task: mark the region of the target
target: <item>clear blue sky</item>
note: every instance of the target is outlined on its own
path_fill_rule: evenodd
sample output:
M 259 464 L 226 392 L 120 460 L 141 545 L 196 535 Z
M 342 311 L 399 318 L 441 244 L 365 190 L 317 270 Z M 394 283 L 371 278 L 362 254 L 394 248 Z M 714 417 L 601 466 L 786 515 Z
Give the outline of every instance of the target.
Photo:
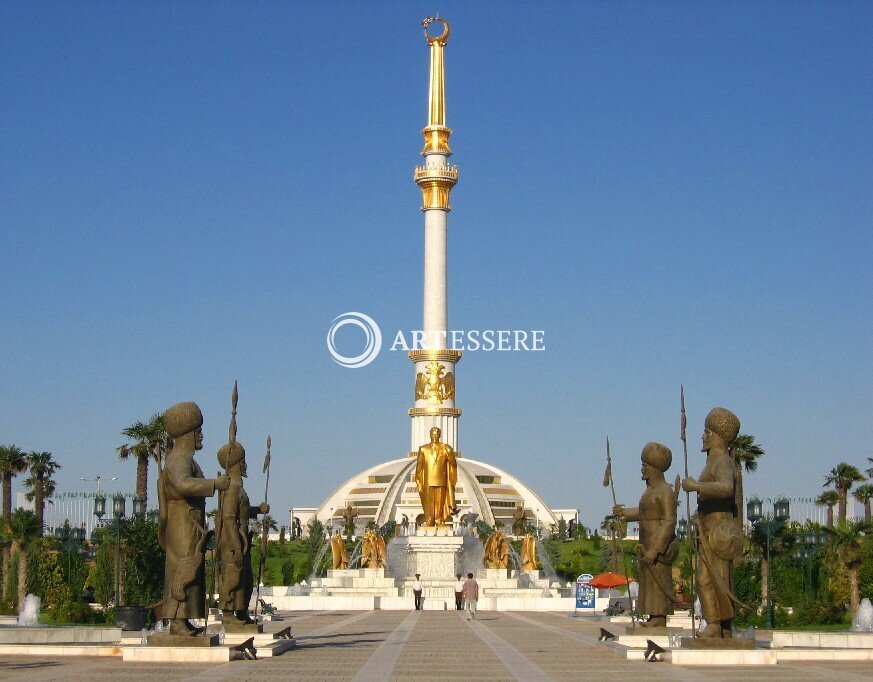
M 250 452 L 252 498 L 260 497 L 263 442 L 269 431 L 275 448 L 271 496 L 279 519 L 290 505 L 316 505 L 354 471 L 407 452 L 414 369 L 403 354 L 386 352 L 365 369 L 343 370 L 327 354 L 324 337 L 333 317 L 350 309 L 367 312 L 388 332 L 420 326 L 422 233 L 419 191 L 411 181 L 425 121 L 428 56 L 418 21 L 437 9 L 453 23 L 447 58 L 448 121 L 461 176 L 449 218 L 450 326 L 457 329 L 544 329 L 545 353 L 468 353 L 457 368 L 462 452 L 514 472 L 555 506 L 579 506 L 587 524 L 600 520 L 612 504 L 601 483 L 606 435 L 612 440 L 619 498 L 637 499 L 639 450 L 651 439 L 673 447 L 674 473 L 680 469 L 678 385 L 687 387 L 691 470 L 700 471 L 699 436 L 706 410 L 720 403 L 735 411 L 768 452 L 747 491 L 817 495 L 825 472 L 842 459 L 862 466 L 873 451 L 871 335 L 873 164 L 870 3 L 425 3 L 4 2 L 0 7 L 2 303 L 0 441 L 56 454 L 60 489 L 80 488 L 79 476 L 115 475 L 131 490 L 135 466 L 116 459 L 121 429 L 180 400 L 197 400 L 206 414 L 203 470 L 216 470 L 215 451 L 226 439 L 231 381 L 240 380 L 239 436 Z

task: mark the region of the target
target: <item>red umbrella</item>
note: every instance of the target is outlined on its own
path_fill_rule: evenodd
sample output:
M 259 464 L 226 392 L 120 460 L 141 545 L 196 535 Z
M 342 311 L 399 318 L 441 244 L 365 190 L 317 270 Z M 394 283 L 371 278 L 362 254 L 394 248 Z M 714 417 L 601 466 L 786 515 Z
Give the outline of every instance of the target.
M 589 586 L 601 589 L 611 589 L 628 584 L 629 580 L 626 576 L 612 572 L 600 573 L 588 582 Z M 635 578 L 630 578 L 630 582 L 635 582 Z

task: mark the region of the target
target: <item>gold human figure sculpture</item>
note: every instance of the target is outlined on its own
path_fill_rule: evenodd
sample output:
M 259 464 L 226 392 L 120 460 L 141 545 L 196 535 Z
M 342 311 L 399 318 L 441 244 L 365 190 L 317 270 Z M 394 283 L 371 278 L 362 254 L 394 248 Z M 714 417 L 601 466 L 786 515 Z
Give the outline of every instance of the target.
M 642 464 L 641 475 L 646 482 L 646 488 L 639 502 L 638 508 L 626 508 L 619 504 L 614 507 L 613 514 L 627 521 L 638 521 L 640 526 L 640 538 L 637 548 L 639 571 L 639 592 L 635 605 L 637 612 L 649 614 L 649 620 L 642 625 L 648 627 L 666 627 L 668 615 L 674 613 L 674 592 L 672 580 L 672 566 L 678 554 L 678 542 L 675 536 L 677 491 L 666 482 L 664 474 L 672 464 L 672 453 L 666 446 L 653 442 L 644 445 L 641 455 Z
M 699 579 L 697 585 L 702 614 L 708 625 L 696 635 L 702 638 L 732 638 L 732 620 L 735 614 L 734 603 L 736 599 L 732 592 L 732 561 L 742 553 L 743 535 L 735 520 L 735 465 L 728 447 L 739 433 L 740 421 L 733 413 L 722 407 L 715 407 L 707 414 L 702 441 L 702 451 L 707 453 L 706 464 L 698 480 L 688 477 L 683 480 L 682 487 L 686 492 L 698 492 L 698 525 Z
M 218 490 L 227 490 L 231 480 L 226 474 L 214 479 L 204 478 L 201 468 L 194 458 L 195 451 L 202 449 L 202 413 L 194 402 L 182 402 L 172 406 L 164 414 L 165 428 L 174 445 L 166 455 L 165 465 L 158 479 L 159 519 L 158 537 L 160 545 L 166 552 L 162 616 L 170 620 L 170 635 L 194 636 L 200 631 L 187 621 L 191 618 L 199 619 L 205 617 L 205 556 L 204 545 L 207 535 L 205 527 L 205 498 L 210 497 Z
M 366 532 L 362 542 L 361 559 L 361 566 L 367 568 L 383 568 L 386 566 L 387 554 L 387 550 L 384 539 L 372 529 Z
M 527 571 L 534 571 L 539 570 L 539 566 L 536 548 L 536 539 L 532 533 L 526 533 L 522 541 L 521 552 L 520 557 L 522 565 L 522 570 Z
M 441 429 L 434 427 L 430 429 L 430 442 L 420 447 L 418 451 L 415 478 L 423 511 L 425 527 L 439 526 L 444 528 L 446 523 L 457 510 L 455 503 L 454 489 L 457 481 L 457 465 L 454 450 L 447 444 L 440 442 Z
M 336 530 L 331 538 L 332 566 L 333 570 L 340 569 L 347 569 L 349 559 L 345 543 L 338 530 Z
M 488 539 L 485 544 L 483 560 L 486 568 L 499 569 L 506 569 L 509 565 L 510 547 L 508 542 L 504 535 L 499 530 L 495 530 L 493 534 Z

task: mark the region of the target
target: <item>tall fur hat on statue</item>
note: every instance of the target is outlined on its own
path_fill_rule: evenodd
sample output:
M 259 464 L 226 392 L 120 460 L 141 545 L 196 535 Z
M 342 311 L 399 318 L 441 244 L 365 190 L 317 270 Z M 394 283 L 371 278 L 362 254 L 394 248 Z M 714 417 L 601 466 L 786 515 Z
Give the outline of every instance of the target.
M 723 407 L 715 407 L 710 411 L 705 420 L 705 426 L 712 432 L 719 436 L 726 445 L 731 443 L 738 435 L 740 428 L 740 422 L 738 418 L 735 414 Z
M 175 404 L 166 410 L 164 417 L 165 430 L 171 438 L 178 438 L 199 428 L 203 425 L 203 416 L 197 404 L 189 401 Z
M 670 468 L 672 461 L 672 453 L 668 447 L 656 442 L 649 442 L 644 447 L 641 454 L 642 461 L 654 467 L 660 471 L 665 472 Z

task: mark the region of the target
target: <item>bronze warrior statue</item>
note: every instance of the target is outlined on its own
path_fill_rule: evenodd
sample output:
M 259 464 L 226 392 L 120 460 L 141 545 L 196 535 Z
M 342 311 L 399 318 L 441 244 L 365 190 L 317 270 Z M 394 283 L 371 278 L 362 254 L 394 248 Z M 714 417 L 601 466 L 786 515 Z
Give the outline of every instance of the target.
M 678 542 L 675 536 L 675 527 L 677 519 L 677 491 L 666 482 L 664 474 L 672 464 L 672 453 L 666 446 L 652 441 L 644 446 L 641 454 L 642 466 L 642 479 L 646 481 L 646 488 L 639 502 L 639 508 L 626 508 L 622 505 L 616 505 L 613 510 L 614 515 L 628 521 L 639 521 L 640 537 L 637 549 L 639 564 L 639 593 L 635 605 L 637 611 L 649 615 L 649 620 L 641 625 L 648 627 L 666 627 L 668 614 L 673 614 L 674 595 L 672 577 L 672 565 L 678 555 Z
M 740 423 L 736 415 L 723 407 L 716 407 L 706 416 L 702 451 L 707 453 L 706 464 L 698 480 L 688 476 L 683 482 L 684 490 L 698 493 L 698 533 L 699 569 L 698 592 L 703 617 L 708 625 L 697 635 L 704 638 L 728 638 L 732 636 L 732 620 L 735 614 L 734 603 L 736 599 L 731 590 L 732 580 L 732 561 L 742 553 L 743 535 L 736 522 L 735 491 L 735 467 L 733 458 L 729 451 L 729 445 L 739 433 Z
M 219 507 L 221 515 L 216 546 L 216 557 L 219 572 L 218 585 L 219 603 L 225 624 L 236 622 L 252 624 L 256 622 L 249 617 L 249 605 L 254 588 L 254 581 L 251 559 L 252 535 L 249 530 L 249 519 L 259 514 L 269 514 L 270 507 L 265 503 L 255 506 L 250 505 L 249 497 L 243 486 L 243 478 L 247 477 L 247 466 L 244 446 L 234 439 L 232 443 L 225 444 L 217 453 L 218 462 L 226 471 L 231 480 L 227 490 L 219 493 Z
M 196 635 L 200 631 L 189 623 L 188 618 L 205 618 L 205 556 L 204 545 L 207 539 L 205 516 L 205 498 L 210 497 L 218 490 L 227 490 L 231 479 L 224 474 L 215 479 L 206 479 L 194 458 L 195 451 L 202 449 L 202 413 L 194 402 L 182 402 L 172 406 L 164 414 L 166 432 L 173 440 L 173 446 L 166 455 L 164 468 L 158 479 L 158 493 L 160 517 L 158 535 L 160 544 L 166 553 L 162 617 L 170 619 L 170 635 Z

